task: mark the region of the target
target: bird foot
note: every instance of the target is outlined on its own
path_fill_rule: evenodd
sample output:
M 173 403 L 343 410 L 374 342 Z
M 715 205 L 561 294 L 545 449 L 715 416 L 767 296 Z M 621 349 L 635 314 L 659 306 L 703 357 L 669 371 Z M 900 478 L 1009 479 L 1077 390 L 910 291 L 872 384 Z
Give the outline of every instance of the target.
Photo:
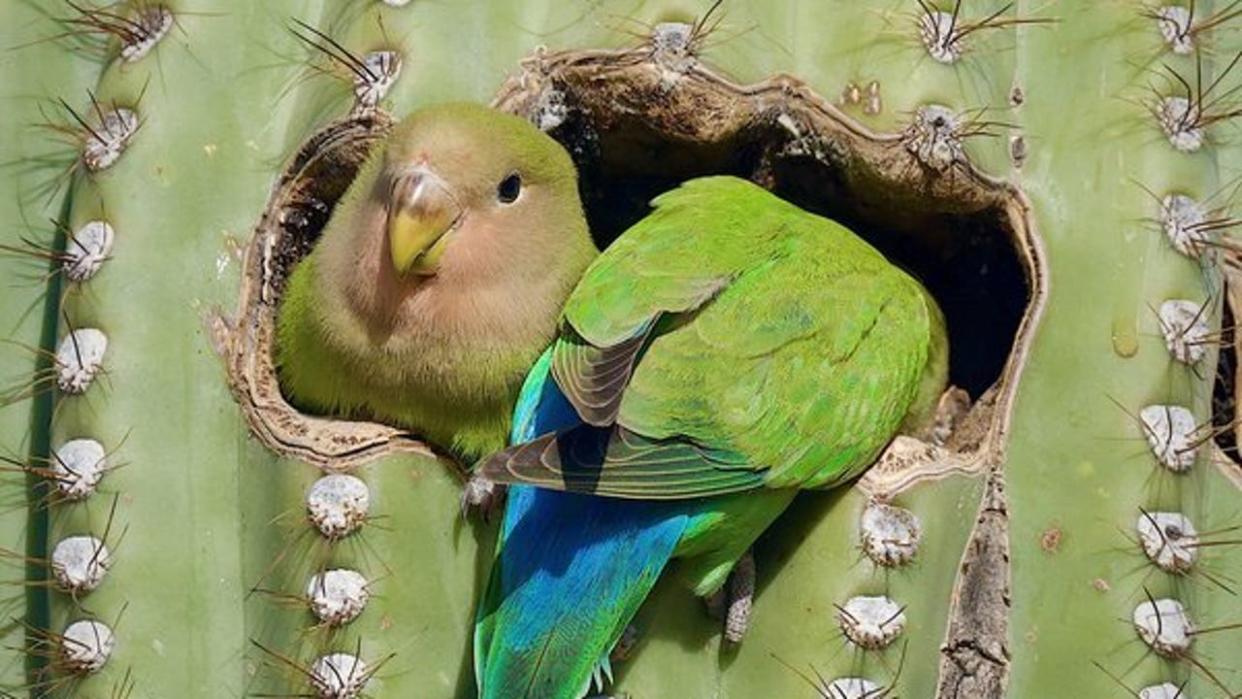
M 740 643 L 748 628 L 752 608 L 756 574 L 753 554 L 748 550 L 738 561 L 726 582 L 727 594 L 727 607 L 724 611 L 724 638 L 727 643 L 734 644 Z
M 722 622 L 725 641 L 731 644 L 739 644 L 748 627 L 755 586 L 755 565 L 752 553 L 748 550 L 736 563 L 726 582 L 719 590 L 703 598 L 709 616 Z
M 494 514 L 498 513 L 502 508 L 505 497 L 505 487 L 479 474 L 473 474 L 463 489 L 461 500 L 461 509 L 463 518 L 468 518 L 473 511 L 479 513 L 484 522 L 489 522 Z

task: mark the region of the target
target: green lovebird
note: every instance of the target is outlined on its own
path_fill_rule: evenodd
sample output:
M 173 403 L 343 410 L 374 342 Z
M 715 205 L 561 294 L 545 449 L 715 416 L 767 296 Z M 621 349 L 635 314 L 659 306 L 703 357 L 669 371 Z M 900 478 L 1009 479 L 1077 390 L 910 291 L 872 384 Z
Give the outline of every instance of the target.
M 596 256 L 579 200 L 575 167 L 563 147 L 524 120 L 476 105 L 452 104 L 426 108 L 407 117 L 375 148 L 337 207 L 314 249 L 292 272 L 278 312 L 275 357 L 282 389 L 295 405 L 310 412 L 369 418 L 405 428 L 469 461 L 505 447 L 514 402 L 526 373 L 554 336 L 559 310 L 588 263 Z
M 670 558 L 682 558 L 681 572 L 697 595 L 720 591 L 740 557 L 802 489 L 836 486 L 865 470 L 899 430 L 917 431 L 931 420 L 947 379 L 948 348 L 942 313 L 923 287 L 847 228 L 794 206 L 752 183 L 729 176 L 691 180 L 653 200 L 654 211 L 628 230 L 592 263 L 568 300 L 560 319 L 558 337 L 527 377 L 515 409 L 511 447 L 482 461 L 475 477 L 511 485 L 495 563 L 477 614 L 474 646 L 476 681 L 484 699 L 578 699 L 609 674 L 608 656 Z M 750 606 L 747 598 L 731 604 L 726 634 L 736 641 Z

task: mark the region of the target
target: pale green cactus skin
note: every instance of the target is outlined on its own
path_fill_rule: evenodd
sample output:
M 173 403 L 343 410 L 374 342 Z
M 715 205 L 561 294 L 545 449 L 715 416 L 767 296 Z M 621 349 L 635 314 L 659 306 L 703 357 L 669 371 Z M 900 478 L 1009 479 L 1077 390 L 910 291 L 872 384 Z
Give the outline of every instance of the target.
M 249 436 L 214 348 L 212 318 L 236 307 L 244 249 L 281 167 L 309 135 L 351 109 L 349 82 L 306 71 L 313 54 L 288 31 L 295 17 L 357 52 L 394 48 L 403 55 L 401 74 L 381 104 L 394 115 L 449 98 L 486 102 L 538 45 L 559 49 L 633 47 L 659 22 L 701 18 L 712 3 L 684 0 L 411 2 L 402 8 L 360 0 L 271 0 L 263 3 L 176 0 L 177 25 L 150 54 L 132 63 L 94 58 L 55 36 L 72 9 L 55 3 L 15 2 L 0 5 L 0 223 L 0 243 L 14 245 L 21 234 L 51 241 L 52 216 L 71 228 L 103 215 L 116 228 L 115 248 L 96 276 L 62 291 L 62 277 L 5 288 L 0 300 L 0 388 L 29 384 L 42 360 L 23 345 L 53 351 L 67 327 L 100 327 L 109 338 L 105 370 L 82 396 L 48 392 L 0 407 L 0 455 L 34 460 L 73 437 L 97 438 L 120 464 L 83 503 L 44 504 L 28 474 L 0 472 L 0 548 L 32 558 L 7 566 L 0 601 L 0 689 L 19 696 L 114 698 L 314 695 L 304 671 L 324 652 L 356 653 L 377 668 L 364 697 L 470 697 L 473 693 L 469 647 L 473 608 L 490 559 L 493 528 L 460 519 L 460 480 L 449 464 L 421 454 L 389 456 L 353 471 L 370 487 L 370 517 L 359 532 L 330 546 L 306 522 L 304 496 L 320 470 L 273 453 Z M 990 482 L 1007 484 L 1002 536 L 1012 564 L 994 591 L 1013 602 L 1000 636 L 985 642 L 1001 685 L 962 680 L 941 650 L 951 625 L 964 554 L 975 547 L 989 475 L 979 470 L 918 483 L 892 500 L 922 521 L 921 548 L 911 563 L 891 569 L 875 566 L 859 552 L 858 523 L 868 497 L 857 488 L 804 495 L 756 548 L 759 584 L 751 628 L 740 648 L 722 648 L 718 625 L 688 593 L 667 579 L 637 618 L 640 640 L 609 692 L 634 697 L 816 696 L 803 674 L 867 679 L 899 696 L 975 697 L 1120 696 L 1163 681 L 1185 686 L 1183 699 L 1242 692 L 1242 630 L 1200 633 L 1188 659 L 1161 659 L 1141 641 L 1129 619 L 1146 596 L 1179 598 L 1202 629 L 1242 622 L 1235 597 L 1195 572 L 1175 577 L 1151 566 L 1134 540 L 1139 509 L 1184 511 L 1203 533 L 1239 525 L 1239 467 L 1202 454 L 1188 473 L 1175 475 L 1159 467 L 1133 414 L 1151 403 L 1181 404 L 1208 420 L 1216 352 L 1210 347 L 1198 375 L 1170 358 L 1151 308 L 1170 298 L 1220 299 L 1218 261 L 1181 256 L 1149 219 L 1160 212 L 1143 188 L 1207 198 L 1242 175 L 1237 123 L 1216 123 L 1196 154 L 1175 151 L 1141 103 L 1161 62 L 1193 78 L 1195 58 L 1170 54 L 1140 3 L 1017 4 L 999 16 L 1042 22 L 981 28 L 964 40 L 961 59 L 949 65 L 930 59 L 914 25 L 922 10 L 913 2 L 728 0 L 718 12 L 722 23 L 700 48 L 704 62 L 743 85 L 787 72 L 875 132 L 899 133 L 919 106 L 938 103 L 962 114 L 986 106 L 998 138 L 967 139 L 964 152 L 978 169 L 1024 190 L 1047 257 L 1049 297 L 1021 374 L 1003 462 Z M 143 124 L 116 163 L 50 195 L 39 187 L 60 174 L 39 156 L 75 154 L 36 138 L 42 109 L 52 116 L 57 97 L 87 115 L 89 89 L 105 104 L 133 105 Z M 63 536 L 106 531 L 113 562 L 101 585 L 75 599 L 46 585 L 42 562 Z M 311 573 L 342 565 L 360 569 L 373 583 L 365 611 L 340 629 L 317 628 L 301 597 Z M 862 594 L 885 594 L 905 607 L 906 625 L 898 641 L 881 651 L 862 651 L 844 641 L 834 606 Z M 78 679 L 34 645 L 87 616 L 114 627 L 116 646 L 102 670 Z M 1242 581 L 1242 546 L 1202 547 L 1198 565 L 1232 587 Z M 1211 31 L 1205 81 L 1238 52 L 1239 20 Z M 4 254 L 0 274 L 47 272 L 46 263 Z M 1008 5 L 991 0 L 963 3 L 962 21 L 979 21 Z M 1024 138 L 1025 162 L 1014 163 L 1009 136 Z M 863 101 L 841 100 L 850 83 L 860 87 Z M 1242 82 L 1240 69 L 1219 91 Z
M 1177 578 L 1153 569 L 1118 532 L 1133 538 L 1137 509 L 1182 511 L 1204 532 L 1238 525 L 1238 465 L 1218 466 L 1202 455 L 1188 475 L 1175 476 L 1157 466 L 1136 436 L 1135 421 L 1109 399 L 1135 413 L 1145 404 L 1170 403 L 1189 407 L 1200 422 L 1209 414 L 1210 386 L 1170 359 L 1151 309 L 1167 298 L 1221 298 L 1219 270 L 1175 253 L 1161 233 L 1139 219 L 1156 215 L 1156 204 L 1134 181 L 1159 194 L 1179 190 L 1203 200 L 1237 177 L 1237 123 L 1211 126 L 1205 146 L 1193 155 L 1175 151 L 1146 114 L 1122 100 L 1143 98 L 1151 74 L 1136 66 L 1135 56 L 1162 60 L 1185 76 L 1194 76 L 1194 58 L 1168 55 L 1149 23 L 1125 21 L 1122 7 L 1101 4 L 1048 32 L 1026 31 L 1018 51 L 1019 78 L 1030 88 L 1019 118 L 1029 134 L 1041 137 L 1022 177 L 1053 260 L 1052 294 L 1016 414 L 1008 467 L 1013 549 L 1012 692 L 1101 696 L 1121 690 L 1100 671 L 1064 672 L 1095 660 L 1137 688 L 1161 682 L 1186 683 L 1185 696 L 1225 696 L 1225 692 L 1184 661 L 1161 660 L 1134 637 L 1129 621 L 1135 607 L 1150 595 L 1180 599 L 1200 628 L 1238 622 L 1237 599 L 1198 575 Z M 1193 656 L 1235 694 L 1242 683 L 1242 635 L 1220 630 L 1196 637 Z M 1236 547 L 1200 548 L 1201 565 L 1223 580 L 1239 580 L 1242 556 Z M 1238 51 L 1237 36 L 1224 34 L 1204 68 L 1211 73 Z M 1062 532 L 1061 546 L 1053 554 L 1040 550 L 1040 536 L 1054 526 Z M 1061 101 L 1069 94 L 1091 96 L 1069 109 Z M 1115 143 L 1104 158 L 1091 149 L 1105 142 Z M 1060 427 L 1048 431 L 1049 417 Z

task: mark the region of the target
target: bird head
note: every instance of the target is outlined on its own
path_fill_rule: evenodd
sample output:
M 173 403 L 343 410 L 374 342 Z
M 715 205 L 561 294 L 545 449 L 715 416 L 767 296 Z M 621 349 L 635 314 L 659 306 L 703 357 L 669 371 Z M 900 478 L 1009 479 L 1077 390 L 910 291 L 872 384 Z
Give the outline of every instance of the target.
M 324 232 L 321 272 L 328 284 L 342 290 L 354 315 L 377 339 L 404 335 L 401 327 L 442 321 L 459 328 L 468 323 L 467 316 L 493 316 L 502 306 L 514 322 L 529 320 L 524 314 L 541 316 L 539 327 L 546 330 L 559 312 L 561 303 L 595 252 L 581 208 L 574 165 L 561 146 L 524 119 L 474 104 L 447 104 L 420 109 L 399 123 L 367 161 Z M 493 334 L 499 329 L 492 323 L 485 330 Z
M 394 275 L 411 285 L 440 274 L 476 280 L 528 275 L 546 267 L 546 254 L 585 234 L 574 166 L 563 148 L 524 119 L 473 104 L 451 104 L 422 109 L 395 127 L 383 157 L 383 171 L 374 191 L 384 203 L 383 238 Z
M 281 306 L 277 352 L 283 389 L 312 411 L 364 415 L 412 430 L 432 442 L 472 459 L 504 446 L 510 413 L 525 374 L 554 337 L 563 304 L 597 252 L 589 234 L 578 192 L 576 170 L 567 152 L 554 140 L 523 119 L 477 105 L 451 104 L 420 109 L 397 124 L 373 150 L 336 207 L 309 257 L 295 269 Z

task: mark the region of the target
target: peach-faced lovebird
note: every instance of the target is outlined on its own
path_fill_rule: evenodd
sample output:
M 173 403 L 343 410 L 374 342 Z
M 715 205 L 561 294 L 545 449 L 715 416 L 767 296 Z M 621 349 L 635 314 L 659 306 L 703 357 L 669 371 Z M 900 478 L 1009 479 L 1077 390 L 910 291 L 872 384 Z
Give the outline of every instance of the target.
M 404 427 L 471 461 L 505 446 L 514 402 L 527 371 L 554 337 L 558 315 L 569 292 L 596 253 L 580 206 L 575 168 L 564 148 L 524 120 L 474 105 L 462 104 L 426 108 L 405 119 L 376 147 L 337 206 L 319 241 L 290 277 L 278 314 L 276 358 L 282 388 L 295 404 L 310 411 L 366 417 Z
M 948 348 L 941 311 L 920 284 L 843 226 L 800 209 L 750 182 L 726 176 L 692 180 L 654 200 L 654 211 L 629 229 L 589 266 L 561 313 L 558 337 L 528 375 L 516 404 L 511 447 L 487 458 L 475 470 L 479 478 L 511 485 L 496 558 L 475 622 L 475 667 L 480 697 L 487 699 L 578 699 L 608 670 L 608 656 L 670 558 L 682 558 L 681 571 L 697 595 L 716 593 L 757 536 L 788 506 L 798 488 L 830 488 L 862 472 L 900 430 L 916 431 L 931 419 L 947 378 Z

